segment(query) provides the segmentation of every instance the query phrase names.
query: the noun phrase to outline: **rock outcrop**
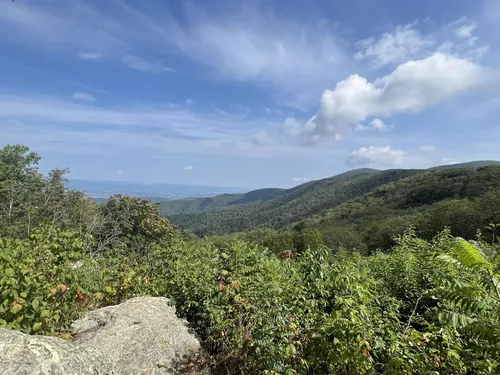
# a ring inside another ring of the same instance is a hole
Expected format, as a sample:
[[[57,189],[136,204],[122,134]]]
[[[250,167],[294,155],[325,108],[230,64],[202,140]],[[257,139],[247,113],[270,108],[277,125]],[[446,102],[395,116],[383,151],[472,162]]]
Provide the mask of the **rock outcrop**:
[[[40,336],[31,336],[15,331],[0,329],[0,374],[33,375],[41,374],[60,375],[76,374],[81,375],[148,375],[175,374],[179,366],[187,359],[199,351],[201,344],[189,329],[186,322],[176,317],[175,309],[166,298],[136,297],[119,305],[106,307],[90,312],[83,318],[73,323],[72,330],[75,338],[72,342],[54,337]]]

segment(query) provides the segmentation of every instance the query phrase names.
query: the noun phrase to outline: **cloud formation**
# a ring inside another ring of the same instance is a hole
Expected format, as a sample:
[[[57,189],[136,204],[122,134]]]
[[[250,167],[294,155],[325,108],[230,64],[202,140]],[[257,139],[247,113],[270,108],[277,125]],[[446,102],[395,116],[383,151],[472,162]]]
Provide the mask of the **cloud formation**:
[[[365,78],[357,74],[352,75],[344,81],[338,82],[334,90],[325,90],[322,95],[318,112],[308,120],[303,122],[290,118],[285,121],[283,128],[290,134],[296,137],[304,144],[314,143],[323,138],[331,138],[340,139],[346,135],[350,125],[360,123],[371,117],[380,117],[387,118],[397,113],[414,113],[443,101],[456,95],[472,91],[485,83],[485,73],[482,67],[467,60],[443,53],[437,52],[426,58],[414,61],[409,61],[400,65],[391,73],[370,82]]]
[[[372,130],[383,131],[387,130],[391,127],[388,125],[382,120],[378,118],[374,118],[374,119],[370,121],[367,125],[358,124],[356,128],[356,130]]]
[[[418,30],[414,29],[412,24],[397,26],[394,32],[387,32],[378,37],[372,37],[359,41],[357,44],[359,51],[354,54],[354,58],[358,60],[368,60],[379,66],[393,64],[398,64],[410,60],[422,57],[435,42],[433,39],[423,36]]]
[[[185,166],[181,169],[184,171],[190,171],[194,170],[194,167],[189,165],[187,166]]]
[[[394,150],[389,146],[381,147],[372,146],[368,147],[363,147],[353,152],[346,162],[350,167],[373,166],[387,166],[401,164],[404,160],[405,152],[401,150]]]
[[[97,100],[92,95],[85,93],[80,92],[77,92],[73,93],[72,97],[74,100],[88,102],[94,102]]]
[[[164,65],[158,61],[149,61],[143,58],[138,57],[133,55],[126,55],[123,59],[123,63],[130,68],[133,69],[145,72],[154,73],[171,72],[175,72],[174,69]]]
[[[77,57],[83,60],[92,60],[96,61],[103,60],[104,56],[102,53],[94,52],[83,52],[77,54]]]
[[[477,25],[476,23],[471,23],[473,24],[463,25],[461,26],[455,30],[455,33],[457,37],[465,39],[473,37],[472,36],[472,32],[476,29]]]

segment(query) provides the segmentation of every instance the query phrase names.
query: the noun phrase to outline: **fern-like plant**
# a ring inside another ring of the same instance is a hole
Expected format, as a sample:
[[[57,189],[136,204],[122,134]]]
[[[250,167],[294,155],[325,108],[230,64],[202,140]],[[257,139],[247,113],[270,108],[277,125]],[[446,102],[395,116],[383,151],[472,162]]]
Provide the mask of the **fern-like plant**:
[[[442,272],[441,275],[445,275],[439,288],[442,300],[438,317],[442,323],[450,324],[456,329],[463,331],[471,345],[477,346],[486,355],[498,358],[500,352],[500,274],[496,273],[494,265],[479,248],[472,245],[461,238],[457,238],[455,242],[447,252],[437,255],[436,259],[440,260],[445,269],[449,267],[456,269],[460,272]]]

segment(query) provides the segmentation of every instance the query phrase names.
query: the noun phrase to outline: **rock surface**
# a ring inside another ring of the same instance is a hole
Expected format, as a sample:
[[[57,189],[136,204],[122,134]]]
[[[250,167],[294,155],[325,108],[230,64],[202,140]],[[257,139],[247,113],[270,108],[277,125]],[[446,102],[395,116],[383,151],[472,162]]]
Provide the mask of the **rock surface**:
[[[174,308],[166,298],[136,297],[121,304],[104,308],[89,312],[85,317],[74,322],[72,328],[75,339],[72,343],[55,337],[31,336],[18,332],[0,329],[0,374],[48,374],[61,375],[65,374],[120,375],[148,375],[175,374],[179,365],[192,355],[198,352],[200,348],[199,342],[189,330],[185,322],[176,317]]]
[[[18,375],[53,374],[91,374],[106,375],[116,374],[112,361],[97,349],[88,347],[83,348],[73,343],[56,337],[32,336],[16,331],[0,329],[0,374],[5,375],[14,374]]]

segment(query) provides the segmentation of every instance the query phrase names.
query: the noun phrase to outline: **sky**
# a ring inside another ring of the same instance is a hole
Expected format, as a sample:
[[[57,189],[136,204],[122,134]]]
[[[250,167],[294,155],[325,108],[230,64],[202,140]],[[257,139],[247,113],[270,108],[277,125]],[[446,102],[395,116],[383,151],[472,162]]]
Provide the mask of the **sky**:
[[[249,187],[289,187],[314,179],[324,178],[355,168],[422,168],[471,160],[500,159],[500,2],[495,0],[432,0],[411,1],[389,0],[314,1],[284,0],[241,1],[221,0],[178,1],[158,0],[0,0],[0,145],[23,143],[42,156],[41,170],[68,166],[74,179]]]

